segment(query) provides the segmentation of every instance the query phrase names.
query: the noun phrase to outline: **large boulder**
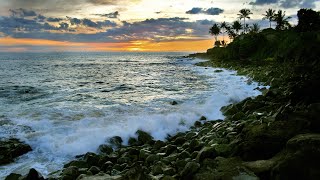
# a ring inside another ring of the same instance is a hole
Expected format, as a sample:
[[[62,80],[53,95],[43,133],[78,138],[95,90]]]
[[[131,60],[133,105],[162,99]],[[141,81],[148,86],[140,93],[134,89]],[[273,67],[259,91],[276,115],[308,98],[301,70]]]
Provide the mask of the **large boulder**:
[[[201,165],[201,167],[199,170],[193,177],[194,180],[216,180],[223,179],[230,180],[237,179],[254,180],[258,180],[259,178],[252,172],[243,166],[241,160],[237,158],[226,158],[218,157],[215,159],[205,159]]]
[[[12,139],[5,140],[1,140],[0,143],[0,165],[7,164],[13,162],[15,158],[27,153],[28,152],[32,150],[32,148],[28,145],[24,143],[17,139],[12,138]]]
[[[308,125],[308,123],[306,120],[295,117],[289,118],[291,119],[280,121],[266,120],[262,123],[256,121],[244,127],[239,137],[232,142],[233,151],[233,155],[238,156],[247,161],[262,160],[270,159],[279,152],[285,147],[287,141],[294,136],[304,131]]]
[[[19,178],[19,180],[44,180],[44,178],[38,171],[33,168],[31,169],[30,169],[28,174],[24,176]]]
[[[117,148],[120,148],[122,145],[123,141],[121,137],[119,136],[115,136],[109,139],[109,143],[113,146]]]
[[[205,147],[201,149],[196,158],[197,161],[200,162],[207,158],[209,158],[213,159],[217,157],[217,153],[215,148],[213,147]]]
[[[279,179],[283,180],[296,179],[320,179],[320,168],[319,164],[320,160],[320,134],[301,134],[294,137],[288,141],[285,152],[281,158],[277,163],[272,170],[271,175],[271,179]]]
[[[148,133],[141,130],[137,130],[139,131],[136,131],[136,135],[138,136],[138,142],[141,144],[145,144],[150,143],[153,139],[153,137],[149,134]]]

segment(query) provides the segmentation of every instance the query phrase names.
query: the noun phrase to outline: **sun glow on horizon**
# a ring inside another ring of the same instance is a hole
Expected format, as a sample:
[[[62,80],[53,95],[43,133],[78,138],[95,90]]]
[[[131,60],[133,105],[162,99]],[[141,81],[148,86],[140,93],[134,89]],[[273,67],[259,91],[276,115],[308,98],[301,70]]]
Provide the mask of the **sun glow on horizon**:
[[[159,52],[163,51],[172,52],[186,52],[205,51],[213,46],[213,40],[188,40],[172,41],[156,42],[143,40],[124,42],[118,42],[114,43],[106,42],[97,43],[77,42],[58,41],[41,39],[14,38],[10,37],[4,37],[0,39],[0,44],[5,45],[5,47],[0,47],[0,52],[25,52],[29,51],[34,52],[66,51],[75,51],[79,52],[84,51],[101,52],[105,51],[124,52]]]

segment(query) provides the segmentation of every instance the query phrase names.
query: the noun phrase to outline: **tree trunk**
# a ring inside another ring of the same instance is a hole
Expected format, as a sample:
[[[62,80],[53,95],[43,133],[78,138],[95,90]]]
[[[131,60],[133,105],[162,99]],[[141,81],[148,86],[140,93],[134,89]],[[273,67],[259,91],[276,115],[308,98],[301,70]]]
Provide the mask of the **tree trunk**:
[[[270,22],[270,28],[272,28],[271,21],[270,19],[269,24]]]
[[[246,33],[246,26],[245,17],[244,20],[244,33]]]

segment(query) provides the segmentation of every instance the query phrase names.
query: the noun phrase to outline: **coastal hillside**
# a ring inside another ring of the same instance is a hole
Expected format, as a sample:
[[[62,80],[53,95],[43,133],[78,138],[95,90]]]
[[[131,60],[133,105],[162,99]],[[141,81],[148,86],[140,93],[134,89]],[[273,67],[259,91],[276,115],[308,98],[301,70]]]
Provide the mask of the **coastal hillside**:
[[[247,85],[258,82],[262,85],[254,88],[262,93],[258,96],[246,98],[242,101],[231,101],[220,109],[226,119],[210,119],[205,116],[199,116],[197,121],[193,123],[189,130],[172,135],[168,135],[165,140],[157,140],[151,134],[140,129],[126,140],[118,135],[107,139],[104,144],[100,145],[97,151],[78,155],[71,161],[64,164],[63,168],[48,175],[47,179],[76,180],[151,180],[155,179],[168,180],[232,180],[236,179],[251,180],[290,180],[294,179],[313,180],[320,179],[320,95],[319,91],[320,83],[320,13],[310,9],[300,9],[297,15],[299,23],[293,27],[289,25],[283,13],[280,9],[276,15],[270,16],[270,28],[261,31],[257,25],[247,28],[245,20],[243,29],[241,34],[236,26],[231,28],[227,24],[221,25],[214,24],[210,30],[211,34],[215,36],[214,48],[208,49],[206,53],[200,53],[189,55],[188,60],[195,58],[208,59],[196,65],[219,68],[213,72],[222,74],[229,70],[236,70],[238,75],[248,76]],[[14,158],[31,150],[31,148],[14,139],[9,142],[3,143],[7,154],[13,157],[9,160],[14,162]],[[25,175],[11,173],[5,180],[45,180],[40,171],[33,168]],[[224,28],[232,41],[228,45],[224,40],[219,42],[217,37],[220,33],[220,27]],[[249,17],[250,13],[249,9],[244,9],[239,12],[242,20]],[[170,107],[175,108],[181,102],[171,101]],[[271,21],[275,21],[276,25],[275,30],[271,26]],[[16,148],[24,152],[18,154]]]

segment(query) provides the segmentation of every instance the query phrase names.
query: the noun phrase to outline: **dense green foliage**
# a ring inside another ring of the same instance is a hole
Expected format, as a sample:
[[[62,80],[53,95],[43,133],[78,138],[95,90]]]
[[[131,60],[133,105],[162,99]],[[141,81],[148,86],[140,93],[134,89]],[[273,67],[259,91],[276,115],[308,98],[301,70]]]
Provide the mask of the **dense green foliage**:
[[[303,9],[298,12],[299,23],[296,27],[285,30],[280,29],[276,30],[269,28],[264,30],[259,33],[253,33],[243,34],[235,38],[234,41],[224,48],[222,47],[210,49],[207,51],[207,55],[216,62],[221,63],[238,66],[243,66],[247,65],[257,67],[268,67],[274,73],[278,73],[282,80],[287,83],[287,86],[292,96],[291,101],[298,103],[302,101],[307,104],[310,103],[320,101],[320,96],[318,92],[318,87],[320,84],[320,36],[319,25],[320,13],[310,10]]]

